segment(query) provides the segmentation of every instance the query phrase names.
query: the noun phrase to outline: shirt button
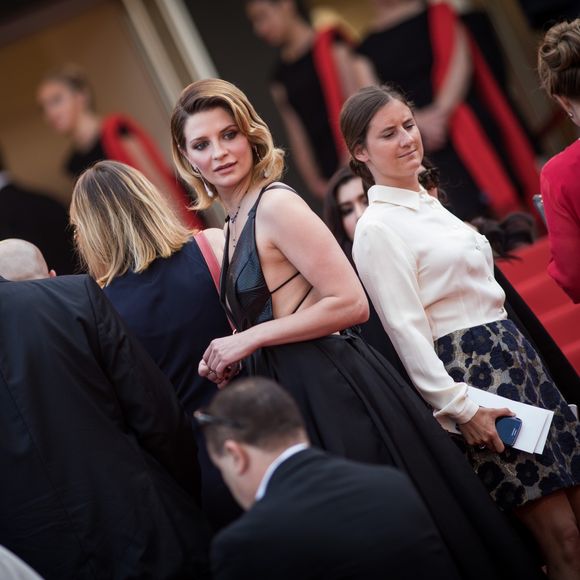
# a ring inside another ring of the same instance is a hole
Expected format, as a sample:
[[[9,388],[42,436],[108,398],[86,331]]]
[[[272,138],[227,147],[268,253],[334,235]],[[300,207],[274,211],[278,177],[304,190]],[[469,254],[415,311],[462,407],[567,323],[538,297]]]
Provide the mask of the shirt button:
[[[480,250],[480,246],[477,244],[476,243],[475,248],[476,250]]]
[[[499,313],[502,314],[505,312],[505,308],[501,307],[499,310]]]
[[[492,276],[488,276],[488,281],[491,282],[493,281],[493,277]]]

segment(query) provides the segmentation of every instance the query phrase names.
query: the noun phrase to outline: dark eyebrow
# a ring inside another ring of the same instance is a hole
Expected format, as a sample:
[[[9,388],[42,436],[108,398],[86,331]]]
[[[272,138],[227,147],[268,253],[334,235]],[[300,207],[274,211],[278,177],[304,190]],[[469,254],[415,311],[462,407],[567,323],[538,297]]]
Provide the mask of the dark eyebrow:
[[[239,130],[238,126],[234,123],[231,123],[231,124],[227,126],[219,132],[222,133],[226,132],[234,128],[235,130]],[[198,136],[200,137],[196,137],[190,141],[190,145],[200,141],[206,140],[208,138],[205,136]]]

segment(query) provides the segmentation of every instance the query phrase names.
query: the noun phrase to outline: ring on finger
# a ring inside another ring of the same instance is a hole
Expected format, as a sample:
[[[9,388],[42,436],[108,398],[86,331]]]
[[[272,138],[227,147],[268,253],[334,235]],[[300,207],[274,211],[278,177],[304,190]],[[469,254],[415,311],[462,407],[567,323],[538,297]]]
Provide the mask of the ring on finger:
[[[487,449],[487,445],[486,444],[482,444],[478,446],[478,450],[481,450],[482,451]]]

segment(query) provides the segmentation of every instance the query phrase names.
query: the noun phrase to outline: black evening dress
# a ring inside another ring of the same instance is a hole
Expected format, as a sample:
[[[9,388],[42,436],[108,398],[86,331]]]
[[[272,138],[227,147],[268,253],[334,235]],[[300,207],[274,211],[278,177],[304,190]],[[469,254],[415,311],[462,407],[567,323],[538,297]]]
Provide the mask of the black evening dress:
[[[281,84],[285,89],[288,101],[300,119],[312,145],[312,150],[322,174],[328,180],[341,165],[339,160],[329,121],[329,115],[324,97],[322,86],[315,67],[313,51],[309,50],[295,61],[291,62],[279,61],[271,78],[272,82]]]
[[[269,377],[279,382],[296,400],[305,419],[309,436],[313,444],[341,456],[368,463],[393,465],[410,475],[451,553],[462,579],[543,578],[500,512],[496,508],[476,476],[416,393],[385,359],[363,341],[357,333],[347,330],[340,333],[307,341],[261,348],[243,362],[248,374]],[[242,331],[273,318],[272,293],[268,288],[262,271],[255,238],[256,216],[265,187],[249,213],[230,261],[228,249],[229,235],[228,230],[221,277],[221,300],[236,328]]]

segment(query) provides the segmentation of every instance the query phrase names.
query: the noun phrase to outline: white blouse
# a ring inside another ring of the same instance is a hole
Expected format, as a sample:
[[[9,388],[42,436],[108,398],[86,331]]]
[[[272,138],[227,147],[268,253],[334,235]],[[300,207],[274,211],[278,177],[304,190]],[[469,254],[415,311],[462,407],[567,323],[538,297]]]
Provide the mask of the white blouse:
[[[489,243],[485,237],[453,215],[423,189],[419,192],[391,187],[374,185],[368,192],[370,205],[357,224],[353,250],[353,257],[362,281],[382,322],[413,382],[424,398],[435,410],[434,415],[444,424],[451,420],[460,423],[468,422],[478,410],[478,405],[467,397],[467,383],[454,383],[435,351],[433,341],[451,332],[507,318],[504,306],[505,294],[493,276],[493,257]]]

